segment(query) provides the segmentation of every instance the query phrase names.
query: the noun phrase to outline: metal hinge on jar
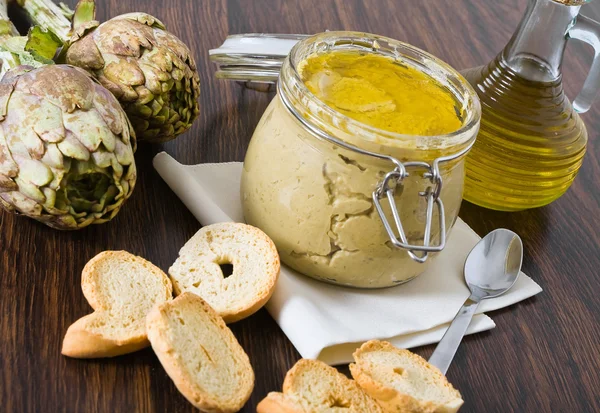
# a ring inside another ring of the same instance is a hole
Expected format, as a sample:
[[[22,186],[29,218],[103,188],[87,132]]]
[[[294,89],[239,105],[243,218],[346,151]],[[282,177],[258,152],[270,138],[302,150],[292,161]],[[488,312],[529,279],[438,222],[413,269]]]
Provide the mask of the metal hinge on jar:
[[[258,83],[273,84],[277,82],[283,61],[297,42],[311,36],[295,34],[273,34],[251,33],[253,34],[230,35],[219,48],[209,50],[210,60],[220,66],[215,75],[219,79],[231,80],[247,83]]]

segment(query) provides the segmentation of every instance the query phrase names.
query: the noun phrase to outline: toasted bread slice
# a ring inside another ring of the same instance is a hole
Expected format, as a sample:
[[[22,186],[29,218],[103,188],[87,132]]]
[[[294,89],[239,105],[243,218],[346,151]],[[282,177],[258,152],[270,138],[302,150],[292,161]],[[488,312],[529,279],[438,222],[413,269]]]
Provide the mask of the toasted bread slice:
[[[337,371],[336,369],[316,360],[300,359],[286,375],[283,386],[283,393],[271,393],[258,404],[257,413],[302,413],[325,412],[366,413],[381,413],[382,411],[376,401],[362,391],[356,383]]]
[[[94,312],[78,320],[69,327],[63,341],[62,354],[70,357],[81,358],[111,357],[132,352],[148,346],[145,324],[146,315],[154,305],[172,299],[172,286],[168,277],[160,269],[144,259],[124,251],[105,251],[92,258],[83,269],[81,282],[84,295]]]
[[[200,296],[228,323],[234,322],[253,314],[265,304],[273,293],[280,269],[279,257],[275,246],[269,237],[257,228],[242,223],[220,223],[201,228],[183,247],[176,261],[168,271],[173,283],[176,295],[188,291]],[[225,276],[220,266],[224,264],[234,265],[230,276]]]
[[[363,344],[353,355],[356,363],[350,365],[352,376],[365,392],[374,398],[388,412],[427,413],[449,413],[458,411],[463,403],[460,393],[452,386],[441,372],[421,357],[405,349],[399,349],[387,342],[372,340]]]
[[[175,299],[157,306],[148,314],[146,322],[148,337],[156,354],[167,373],[171,378],[180,392],[198,409],[208,412],[236,412],[241,409],[250,396],[254,385],[254,373],[246,354],[222,319],[204,300],[192,293],[183,293]]]

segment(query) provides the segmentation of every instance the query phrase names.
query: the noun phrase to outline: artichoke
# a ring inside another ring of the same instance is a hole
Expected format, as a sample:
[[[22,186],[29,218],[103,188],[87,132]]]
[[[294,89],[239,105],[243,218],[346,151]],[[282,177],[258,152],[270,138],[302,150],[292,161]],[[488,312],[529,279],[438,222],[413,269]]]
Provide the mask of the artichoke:
[[[49,0],[18,0],[35,23],[47,28],[59,36],[65,43],[65,50],[57,60],[86,69],[104,86],[115,95],[123,107],[134,127],[139,141],[164,142],[171,140],[189,129],[199,113],[198,99],[200,93],[199,78],[194,60],[189,49],[182,41],[166,30],[164,25],[153,16],[143,13],[130,13],[115,17],[101,24],[94,20],[95,4],[93,0],[81,0],[73,17],[73,29],[64,11]]]
[[[115,216],[134,188],[136,180],[136,169],[134,161],[135,137],[128,119],[117,101],[109,91],[94,81],[85,70],[66,65],[50,65],[35,69],[25,66],[9,70],[0,83],[0,205],[7,210],[23,214],[58,229],[76,229],[108,221]]]
[[[162,142],[171,140],[189,129],[198,115],[199,79],[195,63],[188,48],[177,38],[166,30],[161,22],[148,14],[140,13],[131,13],[116,17],[99,25],[93,24],[76,31],[66,54],[66,62],[90,71],[101,83],[117,97],[128,115],[140,140]]]

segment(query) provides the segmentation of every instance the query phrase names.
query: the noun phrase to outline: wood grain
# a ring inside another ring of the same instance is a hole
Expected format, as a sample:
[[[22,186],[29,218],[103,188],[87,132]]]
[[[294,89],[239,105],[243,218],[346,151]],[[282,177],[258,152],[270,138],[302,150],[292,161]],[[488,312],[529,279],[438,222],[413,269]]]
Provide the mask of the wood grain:
[[[218,46],[227,34],[250,32],[312,33],[326,30],[347,29],[373,32],[406,41],[435,54],[459,69],[486,63],[504,46],[517,24],[525,6],[525,1],[443,0],[420,2],[405,0],[172,0],[163,3],[155,0],[98,1],[100,20],[130,11],[145,11],[157,16],[190,47],[198,62],[202,88],[200,119],[185,136],[164,145],[141,145],[136,156],[140,178],[131,200],[113,222],[75,232],[58,232],[30,220],[0,213],[0,411],[11,412],[193,412],[191,405],[180,395],[150,350],[109,360],[76,361],[60,356],[62,337],[70,323],[91,311],[80,290],[80,273],[87,260],[105,249],[124,249],[147,258],[166,271],[180,248],[200,225],[151,167],[152,156],[163,149],[184,164],[242,160],[253,130],[272,96],[213,79],[214,68],[207,58],[207,49]],[[600,211],[600,157],[597,131],[600,127],[600,103],[583,116],[590,133],[589,149],[582,169],[570,192],[548,207],[519,213],[498,213],[465,204],[460,214],[480,235],[500,226],[512,229],[522,236],[526,250],[523,270],[542,285],[544,293],[519,305],[492,314],[498,328],[465,339],[448,375],[467,400],[462,412],[600,412],[600,293],[600,234],[598,230]],[[251,412],[268,391],[280,389],[285,373],[300,357],[265,310],[231,327],[249,356],[256,373],[256,388],[244,411]],[[570,44],[564,63],[567,95],[573,97],[581,85],[591,61],[591,51],[578,44]],[[420,355],[429,356],[431,347],[415,349]],[[598,18],[598,10],[585,5]]]

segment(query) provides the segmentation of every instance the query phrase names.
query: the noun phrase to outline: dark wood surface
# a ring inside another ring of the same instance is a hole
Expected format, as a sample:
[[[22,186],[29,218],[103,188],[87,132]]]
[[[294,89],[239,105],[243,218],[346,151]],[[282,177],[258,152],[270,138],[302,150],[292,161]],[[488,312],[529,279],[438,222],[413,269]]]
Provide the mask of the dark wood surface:
[[[517,24],[525,6],[525,1],[443,0],[430,1],[390,0],[129,0],[98,1],[100,19],[131,11],[145,11],[157,16],[190,46],[198,63],[202,88],[200,119],[187,134],[166,145],[140,146],[136,156],[139,173],[138,185],[130,201],[113,222],[75,232],[58,232],[33,221],[0,212],[0,412],[190,412],[194,410],[175,388],[150,349],[109,360],[78,361],[60,356],[61,340],[69,324],[91,311],[80,289],[80,271],[88,260],[104,249],[123,249],[145,257],[166,270],[177,256],[178,250],[199,228],[198,223],[152,168],[151,158],[162,149],[186,164],[242,160],[253,130],[272,96],[213,79],[214,68],[207,58],[207,49],[218,46],[227,34],[250,32],[309,33],[339,29],[368,31],[406,41],[435,54],[459,69],[486,63],[504,46]],[[588,153],[579,176],[568,193],[549,207],[518,213],[498,213],[465,204],[460,214],[480,235],[500,226],[513,229],[522,236],[526,250],[523,269],[545,289],[539,296],[492,315],[497,326],[494,330],[465,338],[449,371],[449,378],[462,393],[466,402],[462,412],[600,412],[600,232],[600,157],[598,137],[600,107],[598,103],[584,118],[591,136]],[[256,374],[256,387],[244,411],[251,412],[267,392],[280,389],[285,373],[300,357],[267,312],[263,310],[231,328],[249,355]],[[586,47],[569,45],[565,62],[566,91],[573,98],[586,74],[592,54]],[[415,349],[420,355],[429,356],[433,346]]]

